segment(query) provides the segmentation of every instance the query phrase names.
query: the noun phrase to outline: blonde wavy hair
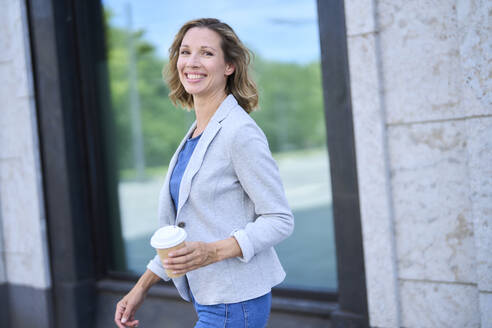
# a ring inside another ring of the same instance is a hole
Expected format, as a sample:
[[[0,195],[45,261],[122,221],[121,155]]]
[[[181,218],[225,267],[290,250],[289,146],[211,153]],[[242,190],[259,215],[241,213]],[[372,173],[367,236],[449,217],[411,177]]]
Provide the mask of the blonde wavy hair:
[[[180,81],[177,67],[177,63],[179,55],[179,49],[186,32],[193,27],[207,28],[214,31],[220,35],[221,39],[221,47],[224,54],[224,59],[226,63],[234,65],[235,70],[227,79],[225,90],[226,94],[233,94],[239,104],[245,111],[249,113],[256,109],[258,105],[258,93],[256,85],[249,75],[248,69],[251,62],[251,56],[255,56],[249,50],[241,41],[231,27],[217,19],[213,18],[202,18],[189,21],[184,24],[176,35],[172,44],[169,50],[169,62],[162,72],[164,79],[170,88],[169,97],[174,105],[183,107],[190,111],[194,106],[192,94],[187,93]]]

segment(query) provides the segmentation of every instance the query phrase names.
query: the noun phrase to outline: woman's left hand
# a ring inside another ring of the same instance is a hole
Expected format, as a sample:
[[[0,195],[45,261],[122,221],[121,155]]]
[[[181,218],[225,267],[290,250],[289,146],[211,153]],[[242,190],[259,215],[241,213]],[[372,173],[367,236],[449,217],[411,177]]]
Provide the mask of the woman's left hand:
[[[171,270],[176,274],[182,274],[216,262],[218,261],[216,248],[212,244],[204,242],[185,242],[185,246],[177,250],[170,253],[168,259],[164,261],[164,266],[167,270]]]

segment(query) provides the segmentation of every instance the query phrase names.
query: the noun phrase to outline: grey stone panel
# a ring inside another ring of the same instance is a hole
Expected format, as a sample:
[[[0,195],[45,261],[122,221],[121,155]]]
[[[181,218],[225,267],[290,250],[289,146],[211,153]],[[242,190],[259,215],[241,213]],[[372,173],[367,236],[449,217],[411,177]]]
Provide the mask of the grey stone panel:
[[[447,283],[427,281],[412,281],[400,280],[400,291],[402,307],[402,327],[451,327],[468,328],[491,327],[481,325],[480,320],[479,302],[478,298],[479,294],[476,286],[469,284]]]
[[[444,122],[396,126],[390,127],[388,135],[390,150],[393,197],[395,206],[395,234],[397,245],[399,279],[427,280],[449,282],[476,283],[476,274],[475,247],[467,162],[467,139],[464,120]]]
[[[370,322],[372,326],[381,327],[398,327],[399,317],[397,282],[397,271],[393,216],[392,207],[392,191],[390,187],[388,153],[386,142],[386,134],[384,104],[384,98],[378,96],[380,87],[377,52],[377,36],[371,33],[348,37],[352,99],[354,118],[354,130],[357,154],[357,166],[364,251]]]
[[[489,293],[481,292],[479,296],[480,308],[481,323],[482,327],[492,327],[492,293]]]

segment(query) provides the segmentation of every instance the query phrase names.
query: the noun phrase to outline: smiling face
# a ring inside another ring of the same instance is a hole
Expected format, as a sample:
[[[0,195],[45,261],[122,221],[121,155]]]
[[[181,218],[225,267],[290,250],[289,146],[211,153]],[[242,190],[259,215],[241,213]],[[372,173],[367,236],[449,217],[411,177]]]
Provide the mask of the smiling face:
[[[186,91],[194,96],[205,97],[219,93],[224,92],[228,76],[234,72],[234,66],[225,63],[224,56],[221,46],[221,39],[220,35],[211,29],[205,28],[193,27],[186,32],[180,46],[179,55],[177,62],[177,68],[180,80]]]

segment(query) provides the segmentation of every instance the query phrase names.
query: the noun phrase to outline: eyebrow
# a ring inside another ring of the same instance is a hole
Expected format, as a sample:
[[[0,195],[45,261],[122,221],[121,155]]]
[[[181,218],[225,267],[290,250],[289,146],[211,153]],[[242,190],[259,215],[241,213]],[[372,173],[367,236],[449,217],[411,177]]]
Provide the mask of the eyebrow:
[[[201,46],[202,50],[204,48],[209,48],[215,51],[218,51],[214,48],[209,46]],[[181,45],[180,48],[189,47],[188,45],[184,44],[185,45]]]

